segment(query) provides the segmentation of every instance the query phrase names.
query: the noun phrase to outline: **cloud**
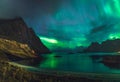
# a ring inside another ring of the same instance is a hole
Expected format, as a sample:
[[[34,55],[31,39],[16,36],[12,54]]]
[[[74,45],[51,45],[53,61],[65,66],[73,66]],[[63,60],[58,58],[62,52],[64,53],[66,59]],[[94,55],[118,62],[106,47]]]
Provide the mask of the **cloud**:
[[[36,16],[37,16],[41,14],[47,13],[48,14],[53,13],[58,9],[59,5],[61,2],[61,0],[0,0],[0,18],[12,18],[19,17],[23,17],[30,16],[28,17],[33,16],[31,17]]]
[[[100,42],[104,40],[108,39],[109,35],[113,33],[117,33],[118,28],[117,30],[115,27],[116,26],[119,24],[119,19],[117,18],[113,18],[111,17],[107,19],[102,19],[102,20],[95,22],[98,23],[96,22],[101,22],[100,26],[99,24],[94,24],[96,23],[92,24],[93,26],[93,27],[87,35],[86,33],[86,37],[89,42],[96,42],[94,41]]]

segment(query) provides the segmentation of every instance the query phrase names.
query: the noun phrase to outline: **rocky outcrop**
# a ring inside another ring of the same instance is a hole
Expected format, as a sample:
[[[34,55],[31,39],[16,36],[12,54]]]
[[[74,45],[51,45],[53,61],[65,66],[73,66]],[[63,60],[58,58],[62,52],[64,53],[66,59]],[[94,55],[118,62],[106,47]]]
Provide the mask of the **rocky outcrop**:
[[[116,52],[120,51],[120,39],[115,39],[117,40],[107,40],[103,42],[100,44],[97,42],[95,42],[91,43],[91,45],[83,51],[88,52]]]
[[[27,44],[23,44],[15,41],[4,39],[0,39],[0,59],[3,60],[9,60],[7,61],[12,60],[18,60],[32,58],[36,58],[37,56],[35,52],[33,51],[35,50],[30,49],[30,48]]]
[[[36,35],[32,28],[28,28],[24,21],[20,18],[15,18],[17,19],[14,19],[10,20],[12,19],[8,20],[0,20],[0,38],[1,38],[9,40],[13,40],[15,41],[23,44],[27,44],[35,53],[40,54],[50,53],[49,49],[46,47]]]

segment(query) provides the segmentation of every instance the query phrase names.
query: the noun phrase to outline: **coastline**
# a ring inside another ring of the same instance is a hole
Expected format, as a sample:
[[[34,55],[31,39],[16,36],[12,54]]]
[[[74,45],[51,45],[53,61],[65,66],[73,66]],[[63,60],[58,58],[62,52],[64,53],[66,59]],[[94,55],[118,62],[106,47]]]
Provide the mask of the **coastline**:
[[[27,66],[23,67],[23,65],[17,64],[10,62],[4,61],[0,61],[0,82],[107,82],[105,81],[110,82],[120,82],[120,74],[104,74],[100,73],[102,74],[94,73],[81,73],[67,72],[53,71],[49,72],[45,70],[42,70],[38,72],[33,72],[26,69],[30,68],[32,68]]]

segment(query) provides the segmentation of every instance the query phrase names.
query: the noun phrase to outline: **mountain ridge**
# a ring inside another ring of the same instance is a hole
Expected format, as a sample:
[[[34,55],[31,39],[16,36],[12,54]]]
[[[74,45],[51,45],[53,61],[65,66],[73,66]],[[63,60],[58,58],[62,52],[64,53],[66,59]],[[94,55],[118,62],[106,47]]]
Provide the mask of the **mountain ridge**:
[[[114,40],[108,40],[104,41],[100,44],[97,42],[93,42],[83,51],[86,52],[119,52],[120,50],[120,39],[116,39]]]
[[[9,40],[13,40],[17,42],[19,42],[23,44],[27,44],[31,49],[35,51],[35,53],[39,54],[43,54],[50,53],[50,51],[41,41],[37,36],[32,28],[28,28],[28,27],[25,23],[22,18],[18,18],[14,19],[0,19],[0,38],[6,39]]]

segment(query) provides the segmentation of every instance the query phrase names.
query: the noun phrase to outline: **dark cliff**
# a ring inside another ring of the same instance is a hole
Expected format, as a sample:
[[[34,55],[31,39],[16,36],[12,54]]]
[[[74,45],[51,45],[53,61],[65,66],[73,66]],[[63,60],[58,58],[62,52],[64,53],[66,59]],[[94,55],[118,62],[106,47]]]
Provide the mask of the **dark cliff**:
[[[100,44],[97,42],[90,43],[92,44],[89,46],[87,46],[89,47],[84,50],[86,52],[116,52],[120,51],[120,39],[115,39],[117,40],[107,40],[103,42]]]
[[[32,28],[28,28],[24,21],[20,18],[16,18],[18,19],[6,20],[0,20],[0,38],[6,39],[9,40],[13,40],[20,43],[25,44],[26,44],[33,50],[34,50],[35,53],[40,54],[50,53],[49,49],[46,47],[36,35]]]

